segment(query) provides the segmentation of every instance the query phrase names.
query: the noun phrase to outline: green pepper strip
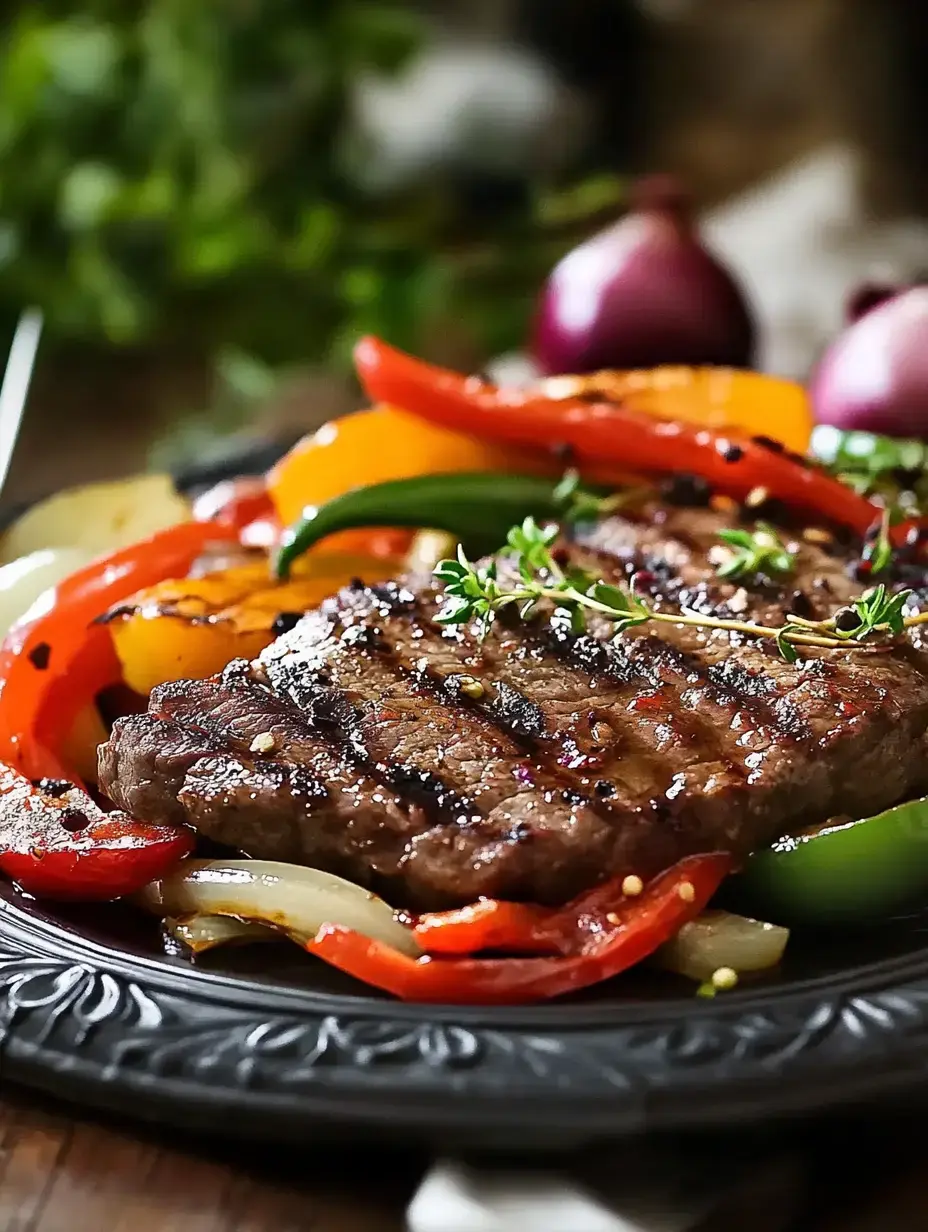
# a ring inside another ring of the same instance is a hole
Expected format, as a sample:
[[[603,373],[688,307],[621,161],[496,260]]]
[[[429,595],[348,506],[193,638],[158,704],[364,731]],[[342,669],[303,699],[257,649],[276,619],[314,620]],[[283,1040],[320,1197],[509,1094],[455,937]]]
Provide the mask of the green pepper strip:
[[[294,560],[325,537],[343,530],[367,527],[414,527],[445,531],[455,536],[471,554],[478,555],[500,548],[510,527],[529,515],[539,518],[555,518],[561,511],[556,480],[519,475],[489,472],[436,474],[390,481],[353,490],[318,507],[308,505],[301,518],[285,532],[274,563],[276,575],[285,579]]]
[[[822,828],[779,840],[773,847],[753,854],[736,883],[738,895],[764,918],[784,923],[838,924],[890,916],[915,903],[928,889],[928,797],[904,803],[873,817],[854,821],[830,823]]]

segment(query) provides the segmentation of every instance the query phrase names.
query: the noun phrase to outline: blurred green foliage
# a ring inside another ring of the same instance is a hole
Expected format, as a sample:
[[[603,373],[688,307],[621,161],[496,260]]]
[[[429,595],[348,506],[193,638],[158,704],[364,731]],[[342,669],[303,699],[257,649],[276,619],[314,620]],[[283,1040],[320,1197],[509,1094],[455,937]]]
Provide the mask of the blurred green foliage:
[[[133,345],[178,341],[210,351],[228,344],[272,362],[344,359],[358,332],[372,330],[415,349],[447,319],[471,332],[479,349],[490,352],[518,343],[540,278],[566,244],[564,222],[616,195],[610,177],[552,193],[532,191],[477,235],[450,185],[439,183],[384,200],[361,188],[351,170],[363,154],[349,136],[349,85],[359,72],[396,70],[414,50],[421,35],[415,16],[398,0],[153,0],[139,4],[89,0],[80,6],[51,0],[21,0],[6,7],[0,51],[0,312],[12,315],[31,302],[44,308],[50,333],[60,339]]]

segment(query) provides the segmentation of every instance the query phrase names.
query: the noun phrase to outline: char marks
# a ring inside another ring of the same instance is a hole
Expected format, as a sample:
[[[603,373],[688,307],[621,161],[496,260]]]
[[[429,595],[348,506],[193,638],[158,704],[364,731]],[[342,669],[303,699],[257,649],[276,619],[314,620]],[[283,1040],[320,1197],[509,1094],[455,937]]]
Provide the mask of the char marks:
[[[509,614],[480,642],[469,628],[442,629],[434,620],[441,597],[430,587],[399,581],[368,587],[357,583],[306,616],[252,664],[235,663],[213,680],[179,682],[153,691],[149,714],[120,722],[100,754],[101,784],[150,820],[192,820],[203,833],[264,858],[294,860],[338,872],[413,911],[468,903],[481,896],[560,903],[609,876],[649,876],[689,854],[724,849],[738,858],[787,831],[842,813],[869,814],[928,788],[928,658],[915,646],[884,654],[804,654],[792,665],[747,635],[652,621],[612,639],[614,627],[594,614],[582,635],[548,610],[528,625]],[[594,569],[606,582],[634,583],[658,611],[672,614],[687,596],[706,612],[735,612],[743,622],[781,624],[797,592],[812,595],[822,616],[848,601],[859,587],[845,573],[846,558],[798,544],[796,574],[782,587],[719,579],[707,554],[726,519],[712,509],[654,505],[577,532],[576,541],[560,546],[565,566]],[[500,584],[513,564],[500,561]]]

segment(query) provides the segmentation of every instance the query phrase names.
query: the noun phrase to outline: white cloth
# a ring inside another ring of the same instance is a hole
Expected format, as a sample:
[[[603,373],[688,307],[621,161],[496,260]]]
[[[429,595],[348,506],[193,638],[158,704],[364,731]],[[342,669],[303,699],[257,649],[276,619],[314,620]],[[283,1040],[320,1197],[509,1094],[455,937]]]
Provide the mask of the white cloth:
[[[606,1152],[600,1151],[590,1162],[553,1168],[541,1163],[515,1168],[505,1165],[439,1160],[427,1174],[410,1204],[407,1216],[409,1232],[691,1232],[711,1213],[732,1208],[742,1201],[752,1214],[754,1232],[783,1232],[795,1214],[800,1166],[797,1158],[778,1150],[758,1157],[733,1143],[727,1149],[702,1149],[692,1143],[685,1148],[641,1148],[619,1142]],[[731,1227],[742,1226],[737,1210],[732,1214]]]

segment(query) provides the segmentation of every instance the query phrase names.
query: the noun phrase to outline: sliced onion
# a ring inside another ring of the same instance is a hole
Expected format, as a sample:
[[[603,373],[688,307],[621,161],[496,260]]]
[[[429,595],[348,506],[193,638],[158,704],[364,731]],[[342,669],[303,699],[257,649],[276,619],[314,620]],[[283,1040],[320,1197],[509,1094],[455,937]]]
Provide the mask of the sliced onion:
[[[386,943],[413,957],[422,952],[409,929],[397,921],[392,908],[377,896],[344,879],[316,869],[280,862],[252,860],[187,860],[169,878],[152,883],[141,892],[141,904],[161,916],[183,916],[191,914],[231,916],[243,921],[265,923],[302,942],[313,937],[324,923],[339,924]]]
[[[234,944],[244,944],[281,940],[282,936],[278,931],[263,924],[248,922],[228,916],[199,914],[178,919],[169,917],[165,918],[165,926],[170,936],[195,954],[203,953],[220,946]]]
[[[92,558],[92,553],[80,547],[60,547],[37,550],[8,562],[0,567],[0,637],[4,636],[11,626],[24,618],[50,606],[54,588],[68,576],[88,563]]]
[[[738,974],[763,970],[777,965],[781,959],[789,937],[789,929],[719,910],[705,911],[691,922],[683,926],[676,936],[657,951],[655,959],[663,967],[699,981],[708,981],[718,969],[729,968]]]

